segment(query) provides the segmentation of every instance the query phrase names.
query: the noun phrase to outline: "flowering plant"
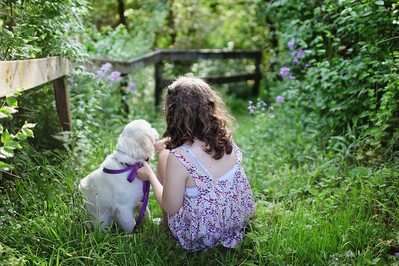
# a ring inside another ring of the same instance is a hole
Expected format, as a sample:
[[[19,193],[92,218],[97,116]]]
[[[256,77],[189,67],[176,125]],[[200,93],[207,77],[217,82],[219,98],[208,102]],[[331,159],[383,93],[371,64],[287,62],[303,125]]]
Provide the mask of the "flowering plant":
[[[291,39],[287,44],[288,48],[291,52],[292,59],[291,62],[294,65],[291,67],[283,66],[280,70],[280,74],[283,79],[288,77],[290,80],[295,79],[295,77],[293,73],[296,69],[302,70],[307,68],[311,65],[309,63],[305,63],[304,60],[306,51],[301,48],[297,49],[295,49],[296,40],[295,39]]]
[[[257,113],[261,113],[265,114],[270,118],[272,119],[276,117],[275,116],[274,112],[275,108],[273,105],[268,106],[268,105],[264,100],[260,99],[258,99],[256,105],[253,101],[249,101],[249,107],[248,105],[249,114],[254,115]],[[281,103],[285,102],[284,96],[278,95],[275,100],[276,103]]]

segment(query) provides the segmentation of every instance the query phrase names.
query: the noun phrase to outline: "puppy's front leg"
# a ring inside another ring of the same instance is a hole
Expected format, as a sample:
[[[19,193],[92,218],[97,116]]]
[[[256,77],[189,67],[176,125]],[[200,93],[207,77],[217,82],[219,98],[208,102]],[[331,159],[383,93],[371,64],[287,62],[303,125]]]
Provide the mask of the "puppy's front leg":
[[[118,208],[116,211],[116,221],[123,231],[128,233],[132,232],[136,224],[136,222],[133,215],[133,211],[131,209],[127,208]]]

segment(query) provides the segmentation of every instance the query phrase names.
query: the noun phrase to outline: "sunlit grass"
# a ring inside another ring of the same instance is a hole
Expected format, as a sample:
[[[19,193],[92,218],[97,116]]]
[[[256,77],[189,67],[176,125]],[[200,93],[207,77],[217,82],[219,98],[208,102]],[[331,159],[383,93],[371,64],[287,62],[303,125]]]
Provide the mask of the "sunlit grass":
[[[384,165],[374,168],[357,165],[350,165],[331,154],[317,148],[317,140],[309,129],[302,126],[299,115],[288,107],[283,107],[274,120],[247,115],[246,102],[238,100],[230,103],[238,121],[234,138],[244,153],[244,166],[251,183],[257,203],[256,217],[249,227],[243,243],[237,249],[231,250],[219,247],[203,252],[185,252],[166,230],[147,218],[134,234],[124,234],[114,225],[109,232],[98,232],[90,227],[87,213],[83,207],[83,200],[76,188],[79,180],[99,165],[106,153],[111,151],[116,143],[118,130],[99,129],[94,136],[102,139],[91,139],[90,135],[86,136],[88,150],[82,150],[77,153],[67,154],[63,151],[38,151],[27,145],[15,160],[17,177],[2,175],[2,183],[0,227],[0,263],[7,265],[213,265],[343,265],[398,264],[398,259],[389,250],[398,237],[397,229],[399,216],[398,205],[399,177],[394,165]],[[157,125],[161,125],[160,119],[151,112],[133,113],[129,120],[139,117],[147,119]],[[149,207],[153,217],[161,217],[161,212],[152,194]],[[121,128],[127,118],[123,118],[118,123]]]

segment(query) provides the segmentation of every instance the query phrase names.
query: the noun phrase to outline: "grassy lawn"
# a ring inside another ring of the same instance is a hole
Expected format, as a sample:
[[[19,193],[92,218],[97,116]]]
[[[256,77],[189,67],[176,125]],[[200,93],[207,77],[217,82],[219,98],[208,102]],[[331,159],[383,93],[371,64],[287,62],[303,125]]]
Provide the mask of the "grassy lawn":
[[[249,227],[243,243],[235,251],[220,247],[206,251],[193,253],[184,251],[164,228],[147,219],[134,234],[123,234],[115,226],[107,233],[98,232],[90,228],[81,195],[77,191],[77,182],[88,173],[97,167],[107,153],[112,150],[124,121],[142,116],[162,128],[159,116],[150,112],[135,112],[126,119],[112,122],[113,131],[101,126],[95,135],[77,138],[79,143],[69,143],[73,147],[81,147],[68,154],[65,150],[39,151],[26,144],[23,150],[14,160],[16,176],[1,174],[0,213],[0,264],[5,265],[390,265],[398,265],[399,259],[396,255],[399,236],[398,163],[385,163],[372,167],[347,162],[342,152],[319,148],[314,132],[302,122],[304,118],[289,106],[281,106],[274,119],[263,116],[249,116],[246,101],[228,99],[237,119],[235,138],[244,153],[244,166],[250,179],[257,203],[256,217]],[[150,207],[153,217],[161,217],[161,212],[151,194]]]

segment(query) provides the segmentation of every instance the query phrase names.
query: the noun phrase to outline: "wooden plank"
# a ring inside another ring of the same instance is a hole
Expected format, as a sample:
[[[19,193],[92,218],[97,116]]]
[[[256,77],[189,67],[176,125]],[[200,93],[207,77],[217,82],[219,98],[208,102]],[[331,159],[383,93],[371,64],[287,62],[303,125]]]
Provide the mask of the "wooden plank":
[[[255,80],[259,78],[259,74],[255,73],[251,74],[238,74],[227,76],[217,76],[201,77],[206,81],[211,84],[221,84],[238,82],[243,81],[251,80]],[[164,88],[169,85],[174,81],[170,79],[163,79],[161,82],[161,87]]]
[[[68,59],[56,56],[52,57],[27,60],[3,61],[0,62],[0,98],[19,90],[27,90],[44,84],[59,78],[68,74],[72,69],[71,63]]]
[[[261,51],[243,50],[235,50],[231,51],[219,50],[209,50],[205,49],[195,50],[175,50],[169,49],[167,50],[162,50],[162,60],[178,61],[182,61],[204,59],[239,59],[243,58],[256,59],[261,56]]]
[[[254,83],[252,90],[252,94],[253,96],[257,96],[259,95],[259,91],[261,76],[261,71],[260,67],[261,61],[261,54],[259,57],[255,59],[255,73],[257,76]]]
[[[228,51],[220,50],[210,50],[206,49],[192,50],[164,49],[160,49],[126,62],[112,60],[98,59],[91,59],[91,63],[84,64],[88,71],[95,72],[105,63],[111,63],[114,71],[118,71],[124,74],[129,74],[136,70],[159,62],[164,60],[175,61],[184,61],[204,59],[243,59],[241,58],[258,59],[261,55],[261,51],[241,50]]]
[[[129,74],[138,69],[146,67],[146,66],[155,64],[161,61],[161,49],[153,52],[149,53],[126,62],[112,60],[98,59],[91,59],[91,63],[84,64],[88,71],[95,72],[105,63],[111,63],[113,68],[111,69],[114,71],[118,71],[124,74]]]
[[[72,127],[71,117],[70,113],[69,94],[67,88],[66,88],[64,79],[63,77],[53,81],[53,83],[55,98],[57,112],[59,119],[60,124],[64,131],[70,131]]]

